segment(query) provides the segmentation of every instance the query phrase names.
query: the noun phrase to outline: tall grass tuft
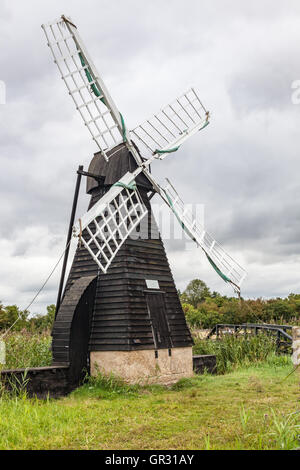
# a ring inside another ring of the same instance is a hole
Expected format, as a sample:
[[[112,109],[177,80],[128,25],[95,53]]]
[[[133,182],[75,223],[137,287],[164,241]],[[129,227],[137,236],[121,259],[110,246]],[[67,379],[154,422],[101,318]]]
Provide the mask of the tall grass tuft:
[[[141,386],[137,384],[132,385],[127,383],[121,378],[113,374],[105,375],[99,372],[96,376],[86,376],[84,385],[79,388],[71,394],[76,397],[81,397],[86,395],[91,396],[95,398],[110,398],[130,397],[130,396],[134,397],[138,395],[141,390]]]
[[[51,337],[49,332],[45,331],[42,333],[32,333],[24,330],[20,332],[11,332],[5,337],[6,349],[6,363],[0,368],[4,369],[25,368],[46,366],[50,365],[52,361],[51,346]]]
[[[300,442],[299,437],[300,426],[299,421],[299,411],[286,414],[279,411],[275,412],[273,408],[270,408],[270,414],[264,414],[263,418],[259,422],[254,418],[253,413],[245,409],[242,404],[240,411],[240,422],[244,437],[253,437],[257,440],[256,450],[266,449],[270,447],[279,450],[298,450]],[[240,445],[242,449],[241,434],[238,440],[239,445]]]
[[[199,354],[203,355],[208,354],[212,354],[216,355],[217,361],[217,369],[219,374],[223,374],[232,370],[237,366],[246,366],[265,361],[267,361],[276,354],[276,344],[274,339],[262,334],[262,335],[243,337],[237,337],[233,335],[223,336],[222,339],[216,340],[209,340],[196,338],[194,348],[194,354]]]
[[[280,450],[291,450],[296,448],[299,449],[299,434],[300,430],[299,417],[299,411],[285,416],[277,416],[272,408],[273,426],[273,430],[270,434],[276,442],[276,448]]]

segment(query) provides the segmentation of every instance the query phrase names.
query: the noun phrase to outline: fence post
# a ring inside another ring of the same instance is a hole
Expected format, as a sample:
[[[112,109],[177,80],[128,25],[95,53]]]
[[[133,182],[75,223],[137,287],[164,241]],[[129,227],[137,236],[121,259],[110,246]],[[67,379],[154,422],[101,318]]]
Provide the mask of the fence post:
[[[279,352],[280,346],[280,332],[281,331],[277,330],[277,335],[276,344],[277,352]]]
[[[300,377],[300,327],[293,327],[293,331],[292,329],[293,335],[293,342],[292,346],[293,350],[292,360],[295,367],[297,367],[297,369]]]

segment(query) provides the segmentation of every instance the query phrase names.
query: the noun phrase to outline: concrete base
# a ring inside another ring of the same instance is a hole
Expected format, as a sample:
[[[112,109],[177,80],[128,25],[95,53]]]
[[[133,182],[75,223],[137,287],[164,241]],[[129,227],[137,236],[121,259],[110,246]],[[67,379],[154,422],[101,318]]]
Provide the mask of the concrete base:
[[[126,351],[98,351],[90,353],[91,375],[96,376],[99,372],[108,375],[112,373],[122,378],[129,383],[151,384],[155,383],[168,385],[176,382],[183,377],[189,377],[193,376],[193,370],[192,347],[184,348],[172,348],[169,356],[169,349],[161,349],[157,351],[157,358],[154,350]]]

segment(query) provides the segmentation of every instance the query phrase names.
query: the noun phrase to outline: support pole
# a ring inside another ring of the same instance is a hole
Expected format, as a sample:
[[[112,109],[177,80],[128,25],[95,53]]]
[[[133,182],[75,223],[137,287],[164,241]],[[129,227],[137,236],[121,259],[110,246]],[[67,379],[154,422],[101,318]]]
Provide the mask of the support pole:
[[[55,316],[56,317],[60,306],[63,287],[68,257],[69,254],[70,242],[72,235],[72,229],[74,224],[74,220],[77,206],[79,192],[82,174],[83,166],[79,166],[77,173],[77,178],[74,195],[72,208],[67,238],[66,245],[66,249],[62,269],[57,299],[56,305]]]

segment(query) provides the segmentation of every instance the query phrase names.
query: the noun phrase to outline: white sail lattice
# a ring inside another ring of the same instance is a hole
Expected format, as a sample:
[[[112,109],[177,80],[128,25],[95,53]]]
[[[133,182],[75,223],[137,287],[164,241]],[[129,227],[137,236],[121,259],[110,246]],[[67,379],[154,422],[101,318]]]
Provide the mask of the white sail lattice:
[[[204,228],[201,224],[197,222],[189,208],[184,203],[168,179],[167,178],[168,185],[163,190],[166,199],[165,200],[186,232],[196,244],[202,248],[210,260],[220,272],[218,272],[225,281],[224,275],[232,283],[239,288],[246,276],[246,272],[222,247]]]
[[[149,156],[157,153],[163,159],[164,153],[179,146],[188,138],[208,124],[209,114],[201,102],[193,88],[192,88],[185,93],[152,117],[131,131],[132,140],[137,144],[144,154]]]
[[[79,236],[83,244],[102,271],[106,273],[112,261],[125,241],[141,222],[148,212],[135,186],[133,174],[128,172],[120,181],[110,188],[110,190],[73,226],[73,236]]]
[[[44,31],[55,62],[65,83],[69,93],[73,100],[75,105],[91,135],[105,159],[108,160],[107,153],[109,150],[125,140],[126,136],[126,131],[123,120],[87,51],[78,33],[76,26],[72,22],[63,16],[61,19],[42,26]]]

